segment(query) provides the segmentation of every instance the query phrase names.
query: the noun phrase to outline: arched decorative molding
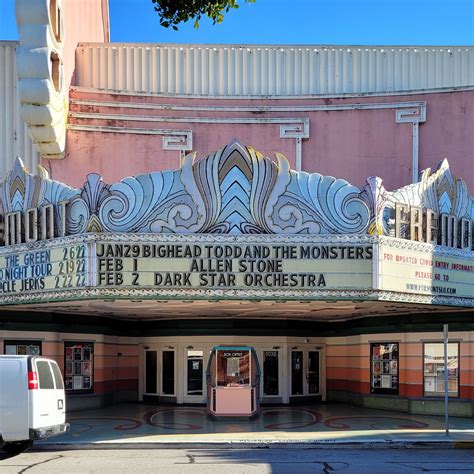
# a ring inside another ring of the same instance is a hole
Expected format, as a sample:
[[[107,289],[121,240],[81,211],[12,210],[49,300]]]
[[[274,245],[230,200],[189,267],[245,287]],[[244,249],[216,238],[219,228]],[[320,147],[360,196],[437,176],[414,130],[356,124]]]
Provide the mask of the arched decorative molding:
[[[48,158],[63,158],[65,146],[67,113],[67,95],[62,77],[62,67],[63,31],[61,9],[62,4],[61,0],[16,0],[16,15],[18,27],[20,44],[17,50],[17,67],[19,94],[22,116],[28,128],[30,136],[40,154]]]

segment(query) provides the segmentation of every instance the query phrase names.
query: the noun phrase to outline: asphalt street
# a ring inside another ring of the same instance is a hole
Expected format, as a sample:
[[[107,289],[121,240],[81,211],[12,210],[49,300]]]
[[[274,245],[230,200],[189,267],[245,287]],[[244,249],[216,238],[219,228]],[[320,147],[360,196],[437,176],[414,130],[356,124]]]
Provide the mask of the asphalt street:
[[[376,473],[474,473],[474,450],[468,449],[405,448],[401,449],[385,448],[374,448],[356,449],[328,447],[324,448],[271,448],[249,449],[244,448],[222,449],[108,449],[48,451],[31,451],[11,457],[0,451],[0,474],[21,473],[104,473],[222,473],[226,472],[234,474],[246,473],[361,473],[365,474]]]

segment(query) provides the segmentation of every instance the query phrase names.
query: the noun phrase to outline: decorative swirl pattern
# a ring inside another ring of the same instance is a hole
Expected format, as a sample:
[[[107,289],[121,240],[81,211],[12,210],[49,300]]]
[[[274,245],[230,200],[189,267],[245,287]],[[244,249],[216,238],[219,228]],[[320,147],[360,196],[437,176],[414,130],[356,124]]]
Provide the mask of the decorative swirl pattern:
[[[271,222],[270,228],[276,233],[306,233],[310,234],[365,233],[368,227],[370,219],[370,212],[367,202],[361,198],[361,190],[342,179],[338,179],[328,176],[323,176],[317,173],[309,174],[305,172],[291,172],[291,180],[288,184],[287,190],[281,195],[273,209],[274,213],[269,215]],[[276,197],[272,196],[273,202]]]
[[[128,177],[112,185],[105,184],[97,173],[90,174],[82,188],[76,189],[49,179],[45,170],[40,169],[40,177],[28,173],[19,159],[1,187],[3,212],[20,211],[48,204],[55,205],[57,227],[61,224],[58,203],[69,200],[66,228],[69,235],[75,235],[87,232],[114,233],[227,234],[338,235],[394,235],[394,211],[396,202],[432,209],[439,213],[450,213],[459,218],[474,218],[474,204],[464,181],[452,176],[447,161],[443,161],[433,174],[429,169],[423,172],[421,181],[390,192],[386,191],[380,178],[368,178],[364,188],[358,188],[344,180],[319,174],[292,171],[284,155],[276,154],[276,162],[235,140],[199,161],[191,154],[186,157],[180,169],[143,174],[135,177]]]
[[[166,171],[126,178],[110,187],[109,194],[102,202],[98,214],[106,230],[110,232],[132,232],[149,231],[150,217],[158,212],[158,208],[168,196],[173,185],[176,172],[172,171]]]
[[[86,202],[79,197],[71,201],[68,208],[67,223],[67,230],[69,234],[77,235],[86,232],[90,216],[90,212]]]

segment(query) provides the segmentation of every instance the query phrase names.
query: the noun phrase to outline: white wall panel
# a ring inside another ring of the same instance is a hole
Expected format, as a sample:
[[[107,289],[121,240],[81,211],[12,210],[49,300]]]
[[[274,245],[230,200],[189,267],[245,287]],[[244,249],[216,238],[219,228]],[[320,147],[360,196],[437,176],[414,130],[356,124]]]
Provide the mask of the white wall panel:
[[[76,85],[80,87],[131,93],[146,93],[209,96],[258,96],[265,95],[280,96],[380,93],[470,86],[474,85],[474,47],[321,47],[231,46],[128,44],[81,44],[77,51],[77,74]]]
[[[15,54],[18,43],[14,42],[4,42],[0,41],[0,179],[4,178],[7,172],[11,169],[16,156],[20,156],[28,170],[33,173],[36,173],[36,167],[39,162],[39,157],[30,138],[26,127],[20,113],[20,104],[17,92],[17,79]]]

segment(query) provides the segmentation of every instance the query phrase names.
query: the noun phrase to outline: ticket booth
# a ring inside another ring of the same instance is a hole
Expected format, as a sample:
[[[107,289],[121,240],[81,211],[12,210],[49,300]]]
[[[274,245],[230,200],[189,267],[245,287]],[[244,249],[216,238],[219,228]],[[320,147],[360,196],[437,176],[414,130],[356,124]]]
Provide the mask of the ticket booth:
[[[208,409],[210,414],[216,417],[251,417],[259,413],[259,394],[260,370],[257,356],[255,350],[250,347],[217,346],[212,349],[207,369]]]

